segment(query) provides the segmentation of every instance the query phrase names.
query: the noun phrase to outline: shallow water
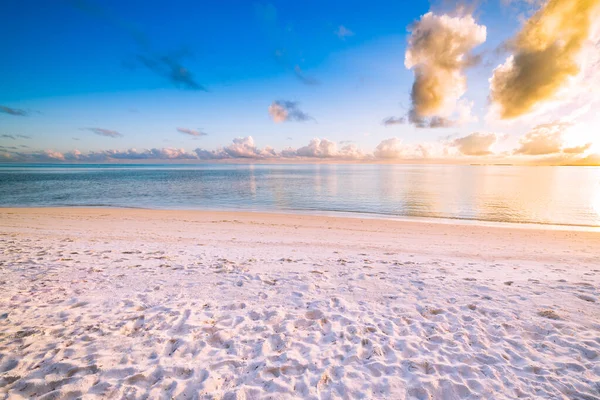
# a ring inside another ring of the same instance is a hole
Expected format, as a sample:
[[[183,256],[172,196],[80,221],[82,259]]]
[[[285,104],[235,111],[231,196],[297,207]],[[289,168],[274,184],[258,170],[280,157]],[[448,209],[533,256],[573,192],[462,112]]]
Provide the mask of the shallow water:
[[[198,165],[0,165],[0,206],[97,206],[169,209],[187,209],[328,212],[355,213],[393,217],[413,217],[479,221],[584,226],[600,227],[600,167],[457,166],[435,165],[226,165],[205,164]]]

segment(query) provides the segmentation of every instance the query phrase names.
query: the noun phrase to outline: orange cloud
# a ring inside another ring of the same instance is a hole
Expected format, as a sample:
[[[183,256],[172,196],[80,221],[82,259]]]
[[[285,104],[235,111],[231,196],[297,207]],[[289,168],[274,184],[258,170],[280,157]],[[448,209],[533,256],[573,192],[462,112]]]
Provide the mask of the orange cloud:
[[[473,64],[475,59],[471,54],[472,49],[486,41],[486,27],[477,24],[471,15],[460,17],[452,17],[448,15],[439,16],[429,12],[421,17],[410,29],[411,34],[405,56],[405,66],[409,69],[413,69],[415,78],[411,93],[412,107],[409,113],[409,119],[418,126],[438,127],[452,125],[452,121],[448,119],[456,109],[457,103],[466,91],[466,78],[464,74],[464,69]],[[435,118],[436,124],[430,124],[426,121],[430,118]]]
[[[497,136],[493,133],[482,133],[476,132],[464,137],[458,138],[451,142],[451,147],[456,147],[461,154],[472,156],[483,156],[492,154],[491,147],[497,142]]]
[[[577,75],[580,70],[577,58],[590,35],[592,23],[598,15],[600,0],[550,0],[531,17],[513,40],[507,44],[514,52],[506,61],[495,69],[490,80],[491,100],[499,109],[500,118],[507,119],[518,117],[532,111],[535,106],[553,98],[558,91],[567,84],[569,78]]]
[[[566,157],[571,157],[583,154],[591,148],[592,143],[588,143],[583,145],[571,147],[564,147],[564,131],[573,124],[562,122],[554,122],[552,123],[538,125],[522,137],[519,141],[519,147],[515,149],[514,154],[519,155],[539,156],[543,155],[560,154]]]

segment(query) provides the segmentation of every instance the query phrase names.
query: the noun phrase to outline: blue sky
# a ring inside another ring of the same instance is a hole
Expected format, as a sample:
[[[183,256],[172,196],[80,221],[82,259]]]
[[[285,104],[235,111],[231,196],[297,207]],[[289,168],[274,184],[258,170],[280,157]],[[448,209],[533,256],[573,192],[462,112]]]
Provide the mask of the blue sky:
[[[352,142],[368,153],[383,140],[394,137],[406,143],[438,142],[445,137],[457,137],[492,129],[504,135],[501,143],[514,144],[532,123],[516,124],[498,130],[487,121],[490,74],[507,56],[496,51],[499,46],[521,29],[521,20],[532,13],[526,4],[505,5],[491,0],[469,10],[478,24],[487,28],[487,40],[472,51],[482,58],[478,64],[465,70],[468,88],[463,97],[473,102],[473,118],[466,123],[442,129],[419,129],[410,123],[383,126],[384,118],[405,116],[412,105],[410,95],[414,74],[404,66],[410,26],[430,10],[437,14],[456,13],[456,3],[377,1],[366,2],[353,1],[259,2],[235,1],[209,2],[108,1],[76,0],[51,2],[27,0],[0,5],[0,36],[11,39],[1,41],[0,105],[27,112],[26,117],[0,112],[0,145],[11,148],[65,152],[162,148],[213,149],[229,145],[233,138],[252,136],[255,144],[279,149],[304,147],[314,137],[338,143]],[[267,110],[277,100],[291,101],[311,119],[276,123]],[[192,136],[177,132],[177,127],[204,132],[205,136]],[[101,136],[90,128],[119,132],[119,137]]]

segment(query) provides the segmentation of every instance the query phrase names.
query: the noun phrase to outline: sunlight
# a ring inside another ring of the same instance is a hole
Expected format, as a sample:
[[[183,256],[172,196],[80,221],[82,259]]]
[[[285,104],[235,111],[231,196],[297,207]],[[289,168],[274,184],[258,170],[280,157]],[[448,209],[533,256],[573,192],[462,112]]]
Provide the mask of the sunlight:
[[[596,115],[590,120],[576,125],[567,130],[567,132],[564,137],[566,147],[570,147],[581,146],[590,143],[592,144],[588,152],[600,151],[600,138],[598,135],[597,131],[594,127],[600,126],[600,116]]]

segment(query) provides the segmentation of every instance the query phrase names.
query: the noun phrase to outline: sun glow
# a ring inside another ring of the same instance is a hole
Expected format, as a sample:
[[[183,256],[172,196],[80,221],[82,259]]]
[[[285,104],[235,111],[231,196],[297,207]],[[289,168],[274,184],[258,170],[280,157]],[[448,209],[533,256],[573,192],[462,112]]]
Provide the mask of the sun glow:
[[[580,123],[568,129],[564,137],[566,147],[570,147],[583,146],[591,143],[591,147],[586,151],[591,152],[596,152],[600,151],[600,135],[597,128],[600,127],[600,116],[596,116],[591,121]]]

